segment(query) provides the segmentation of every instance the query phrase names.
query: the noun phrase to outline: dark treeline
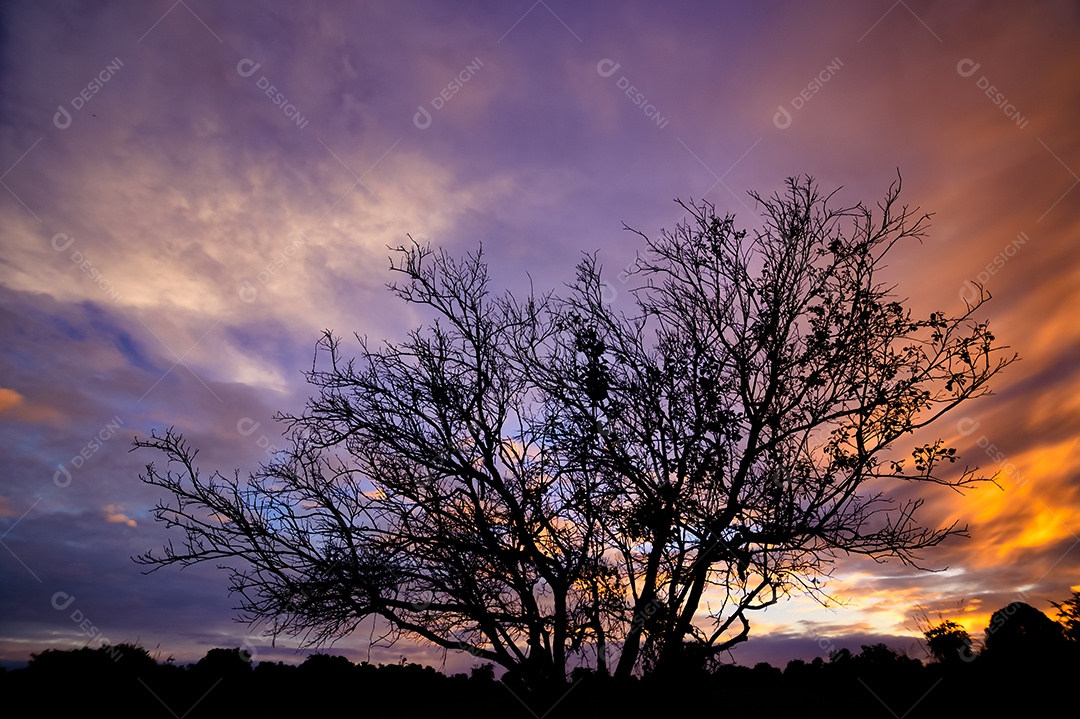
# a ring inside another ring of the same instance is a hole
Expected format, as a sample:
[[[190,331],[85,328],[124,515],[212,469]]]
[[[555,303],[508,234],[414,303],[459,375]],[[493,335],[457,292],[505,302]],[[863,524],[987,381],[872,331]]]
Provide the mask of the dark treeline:
[[[234,716],[287,717],[325,713],[344,716],[383,715],[458,717],[574,717],[666,715],[673,712],[715,717],[737,712],[804,717],[915,717],[1000,715],[1004,711],[1025,712],[1075,704],[1073,684],[1080,664],[1077,618],[1064,611],[1062,624],[1018,601],[994,613],[983,641],[976,648],[957,624],[945,621],[925,631],[932,657],[925,662],[896,652],[882,644],[864,645],[857,654],[843,648],[824,659],[790,661],[783,670],[764,663],[752,667],[721,665],[706,669],[689,656],[676,671],[621,681],[589,672],[576,671],[566,684],[544,693],[528,692],[507,675],[498,681],[490,664],[476,665],[469,674],[444,675],[431,668],[409,663],[390,665],[354,664],[344,657],[315,653],[298,666],[275,662],[254,662],[240,649],[212,649],[199,662],[186,666],[157,662],[145,648],[125,644],[63,651],[50,650],[34,655],[27,668],[0,673],[0,687],[7,704],[41,716],[60,716],[62,711],[83,714],[96,704],[111,716],[172,716],[201,717]]]

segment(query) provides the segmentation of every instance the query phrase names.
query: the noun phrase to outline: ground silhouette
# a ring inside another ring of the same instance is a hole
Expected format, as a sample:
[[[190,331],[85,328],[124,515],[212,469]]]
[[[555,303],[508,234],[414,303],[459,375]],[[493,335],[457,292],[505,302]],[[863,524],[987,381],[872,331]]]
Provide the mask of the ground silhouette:
[[[227,716],[294,717],[300,714],[333,713],[455,717],[591,717],[615,715],[641,716],[670,712],[707,714],[744,712],[805,717],[926,717],[1034,712],[1072,705],[1075,692],[1072,682],[1080,663],[1080,643],[1067,638],[1061,625],[1027,604],[1013,603],[993,614],[980,653],[961,645],[959,662],[944,658],[923,662],[881,644],[865,645],[856,653],[843,649],[813,661],[791,660],[783,670],[765,663],[754,666],[722,665],[708,669],[683,664],[682,671],[620,680],[581,667],[561,688],[536,692],[497,679],[492,664],[478,663],[470,673],[445,676],[432,668],[404,662],[390,665],[354,664],[344,657],[313,653],[298,666],[277,662],[253,662],[243,649],[212,648],[200,661],[186,667],[155,661],[145,649],[132,645],[47,651],[34,655],[27,668],[0,673],[0,689],[8,704],[44,716],[87,712],[91,706],[107,703],[109,715],[122,717],[185,716],[189,718]]]

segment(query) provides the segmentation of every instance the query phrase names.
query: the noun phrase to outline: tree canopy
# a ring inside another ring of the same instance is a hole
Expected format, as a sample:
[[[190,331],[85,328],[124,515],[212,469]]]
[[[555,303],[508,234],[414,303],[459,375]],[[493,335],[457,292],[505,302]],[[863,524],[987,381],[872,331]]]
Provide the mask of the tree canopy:
[[[809,178],[795,178],[784,195],[752,196],[762,211],[760,228],[747,232],[706,203],[683,203],[690,220],[646,242],[625,280],[633,286],[633,310],[612,307],[597,256],[585,255],[567,292],[521,297],[492,293],[481,250],[461,258],[415,242],[396,249],[390,268],[403,279],[389,287],[402,301],[428,307],[438,319],[411,332],[406,342],[375,345],[361,336],[351,352],[333,332],[324,333],[307,377],[317,392],[300,415],[279,417],[289,432],[289,449],[249,477],[199,474],[194,451],[172,428],[135,443],[164,453],[170,466],[163,472],[150,463],[142,479],[170,495],[156,509],[158,519],[185,532],[183,544],[137,558],[151,567],[223,561],[246,621],[270,620],[273,630],[319,643],[347,634],[373,615],[386,627],[385,643],[407,636],[499,664],[531,686],[563,681],[574,665],[617,675],[664,671],[713,657],[749,637],[749,615],[796,591],[822,596],[821,579],[837,555],[857,554],[921,567],[921,552],[966,528],[923,526],[917,515],[923,499],[894,500],[890,493],[905,482],[962,489],[984,479],[975,468],[955,468],[956,452],[939,440],[912,447],[906,439],[960,404],[989,392],[989,380],[1016,358],[1000,346],[979,313],[987,293],[957,312],[916,317],[881,279],[885,258],[898,242],[923,237],[927,217],[898,204],[900,184],[895,182],[874,211],[861,204],[835,208]]]

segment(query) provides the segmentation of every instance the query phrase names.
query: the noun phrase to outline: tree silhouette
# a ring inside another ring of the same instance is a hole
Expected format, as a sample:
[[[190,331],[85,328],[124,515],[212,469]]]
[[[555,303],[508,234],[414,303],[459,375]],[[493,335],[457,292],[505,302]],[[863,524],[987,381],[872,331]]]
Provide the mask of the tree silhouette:
[[[902,440],[960,404],[988,392],[987,382],[1011,361],[976,314],[987,294],[953,316],[938,311],[916,319],[880,280],[886,254],[901,240],[922,237],[926,218],[897,205],[900,183],[893,184],[875,213],[861,204],[834,209],[809,178],[789,180],[786,196],[754,197],[762,210],[763,226],[751,235],[706,204],[682,204],[691,220],[651,240],[626,275],[636,306],[631,315],[615,310],[595,256],[585,256],[566,295],[492,296],[481,252],[459,259],[417,244],[398,248],[390,268],[405,278],[390,288],[400,299],[432,311],[438,320],[412,332],[406,342],[375,347],[359,336],[358,358],[351,359],[332,332],[321,338],[308,379],[319,391],[301,415],[281,417],[289,431],[289,450],[249,478],[200,475],[192,448],[172,429],[134,444],[162,451],[171,466],[162,474],[151,463],[142,479],[173,496],[156,507],[157,519],[185,531],[184,544],[137,558],[152,567],[223,561],[246,621],[272,620],[272,630],[320,643],[351,632],[366,617],[382,618],[385,644],[406,636],[502,665],[529,686],[563,682],[573,661],[619,677],[706,661],[748,637],[750,614],[797,590],[823,597],[819,579],[839,553],[919,564],[920,552],[965,528],[925,528],[915,519],[922,500],[893,501],[885,490],[906,482],[963,488],[981,480],[975,469],[951,470],[956,453],[939,440],[904,450]]]
[[[998,661],[1043,663],[1060,657],[1066,646],[1066,642],[1061,625],[1052,620],[1039,610],[1023,602],[1013,602],[993,614],[985,633],[983,656]]]
[[[341,676],[346,675],[354,669],[354,665],[344,656],[315,653],[308,656],[300,666],[300,670],[320,675]]]
[[[1073,591],[1070,598],[1061,602],[1050,602],[1057,611],[1058,615],[1058,621],[1062,626],[1065,637],[1072,642],[1080,642],[1080,591]]]
[[[479,665],[473,666],[470,670],[470,679],[482,682],[493,682],[495,679],[494,665],[490,663],[484,663]]]
[[[36,671],[55,674],[67,673],[88,676],[96,676],[109,673],[137,674],[157,665],[147,650],[140,646],[129,643],[121,643],[117,645],[103,645],[93,649],[86,647],[75,650],[65,650],[49,649],[43,652],[32,654],[28,667]]]
[[[971,642],[968,632],[959,624],[951,620],[945,620],[927,629],[923,634],[930,652],[936,661],[942,664],[952,664],[973,656],[971,652]]]
[[[212,648],[191,668],[196,672],[213,676],[238,677],[251,673],[253,669],[250,655],[247,651],[240,648],[227,649],[223,648]]]

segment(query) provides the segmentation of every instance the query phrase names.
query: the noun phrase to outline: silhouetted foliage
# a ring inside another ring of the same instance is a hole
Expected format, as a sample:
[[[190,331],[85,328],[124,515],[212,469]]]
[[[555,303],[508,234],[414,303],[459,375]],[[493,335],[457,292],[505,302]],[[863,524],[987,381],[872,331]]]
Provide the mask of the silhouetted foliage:
[[[893,684],[894,685],[903,684],[906,680],[913,679],[920,674],[923,666],[919,660],[907,656],[894,650],[882,643],[870,645],[862,645],[859,654],[852,657],[850,671],[867,681],[873,681],[881,685]]]
[[[1064,636],[1072,642],[1080,643],[1080,591],[1073,591],[1071,597],[1061,602],[1050,602],[1057,611],[1057,621],[1062,625]]]
[[[352,672],[354,666],[350,660],[343,656],[316,653],[308,656],[299,668],[303,671],[329,678],[345,676]]]
[[[779,669],[766,662],[759,662],[751,669],[761,683],[778,683],[783,674],[782,670]]]
[[[838,554],[859,554],[919,566],[920,552],[965,528],[923,528],[915,516],[923,500],[893,501],[882,481],[966,487],[981,479],[972,468],[954,472],[955,450],[936,440],[900,457],[896,443],[960,404],[988,392],[988,381],[1011,361],[977,313],[987,294],[953,317],[941,311],[915,318],[879,279],[886,255],[899,241],[921,238],[926,218],[898,205],[899,183],[893,184],[875,214],[861,204],[834,209],[809,178],[789,181],[786,196],[754,197],[762,211],[763,227],[750,235],[707,204],[683,204],[691,220],[652,240],[625,276],[637,305],[631,316],[615,310],[595,256],[584,257],[566,296],[492,297],[480,251],[461,260],[417,244],[398,248],[390,268],[404,277],[391,291],[439,317],[401,343],[373,346],[360,337],[357,360],[327,331],[307,378],[319,391],[302,415],[282,417],[290,431],[288,452],[249,478],[200,475],[192,448],[172,429],[134,444],[163,452],[171,467],[162,473],[149,464],[144,479],[173,497],[156,507],[157,519],[186,532],[182,546],[138,558],[152,567],[224,561],[246,621],[271,620],[274,630],[318,644],[349,633],[371,615],[386,623],[385,644],[406,636],[507,667],[509,684],[559,687],[575,663],[623,680],[640,670],[673,677],[703,666],[750,635],[749,615],[796,591],[823,597],[818,580]]]
[[[495,681],[495,676],[494,665],[490,663],[485,663],[472,667],[470,671],[470,679],[474,681],[491,682]]]
[[[808,666],[807,662],[801,659],[792,659],[787,664],[784,670],[784,675],[789,677],[806,674],[808,670]]]
[[[40,653],[32,654],[28,667],[35,671],[50,673],[92,675],[100,674],[104,672],[121,672],[132,673],[156,664],[153,659],[146,650],[133,644],[122,643],[117,645],[104,645],[93,649],[86,647],[76,650],[62,650],[50,649]]]
[[[200,672],[210,675],[229,677],[235,677],[249,674],[253,669],[250,656],[245,650],[238,648],[228,649],[216,648],[208,651],[206,655],[194,665],[193,671]]]
[[[34,656],[29,668],[0,673],[0,691],[10,707],[32,707],[35,716],[85,716],[88,702],[110,700],[110,713],[119,716],[228,716],[291,717],[345,710],[350,714],[466,718],[493,716],[528,719],[546,715],[559,717],[638,716],[664,713],[677,698],[679,714],[713,716],[721,706],[723,715],[790,714],[800,717],[907,716],[917,704],[919,716],[998,715],[1007,711],[1027,715],[1068,702],[1073,694],[1072,679],[1079,664],[1036,654],[1025,664],[1004,666],[984,659],[958,665],[922,664],[880,644],[862,646],[860,652],[836,651],[834,662],[791,660],[784,672],[765,662],[754,666],[716,665],[709,671],[620,679],[580,667],[573,672],[573,685],[552,693],[525,695],[494,678],[494,667],[487,663],[475,666],[470,677],[460,673],[451,677],[406,661],[391,665],[353,664],[345,657],[314,654],[299,665],[261,661],[250,673],[241,671],[236,661],[244,656],[235,649],[211,649],[203,659],[187,668],[155,663],[144,649],[126,644],[120,662],[98,649],[50,650]]]
[[[830,664],[839,665],[847,665],[851,663],[853,655],[849,649],[845,648],[841,648],[836,650],[830,651],[829,656],[829,660]]]
[[[965,658],[965,654],[970,651],[971,641],[967,631],[959,624],[951,620],[945,620],[924,631],[924,637],[931,654],[938,663],[949,664],[961,661]]]
[[[1053,659],[1057,660],[1062,656],[1066,643],[1062,627],[1037,609],[1023,602],[1013,602],[993,614],[985,633],[983,656],[999,661],[1014,663]]]

